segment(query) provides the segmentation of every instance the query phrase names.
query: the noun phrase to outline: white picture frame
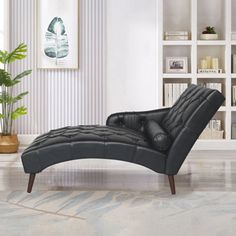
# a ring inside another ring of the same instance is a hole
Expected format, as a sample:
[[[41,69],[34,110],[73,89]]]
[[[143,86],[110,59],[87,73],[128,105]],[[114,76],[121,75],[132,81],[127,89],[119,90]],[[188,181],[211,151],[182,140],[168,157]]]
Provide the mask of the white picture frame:
[[[38,0],[37,25],[37,43],[38,47],[37,60],[37,67],[40,69],[78,69],[78,52],[79,48],[78,43],[79,39],[79,5],[78,0]]]
[[[186,57],[166,57],[166,73],[188,73],[188,58]]]

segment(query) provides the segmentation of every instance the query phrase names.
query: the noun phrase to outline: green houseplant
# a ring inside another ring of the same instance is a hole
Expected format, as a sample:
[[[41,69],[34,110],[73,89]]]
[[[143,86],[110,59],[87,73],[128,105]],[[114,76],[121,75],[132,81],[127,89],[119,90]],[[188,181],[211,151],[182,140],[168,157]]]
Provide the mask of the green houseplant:
[[[0,69],[0,103],[1,107],[0,118],[1,131],[0,140],[0,153],[10,153],[17,152],[19,144],[16,134],[13,134],[13,121],[19,117],[23,115],[27,114],[27,110],[24,106],[16,107],[15,108],[15,104],[25,96],[29,92],[23,92],[17,95],[14,95],[14,86],[20,82],[22,78],[30,74],[32,70],[26,70],[14,77],[8,72],[8,65],[13,62],[17,60],[21,60],[26,57],[27,47],[24,43],[20,43],[12,52],[2,51],[0,49],[0,63],[3,64],[3,69]]]
[[[218,39],[218,35],[215,30],[215,27],[207,26],[203,32],[202,33],[200,37],[201,40],[216,40]]]

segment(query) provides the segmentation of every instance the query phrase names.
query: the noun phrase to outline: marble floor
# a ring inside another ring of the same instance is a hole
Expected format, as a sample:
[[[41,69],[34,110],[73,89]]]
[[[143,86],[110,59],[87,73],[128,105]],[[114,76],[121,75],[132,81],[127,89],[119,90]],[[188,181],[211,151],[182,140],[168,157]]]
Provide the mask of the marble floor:
[[[177,236],[198,235],[210,236],[217,235],[236,235],[236,151],[195,151],[191,152],[176,178],[177,195],[171,196],[167,178],[138,165],[116,161],[100,160],[83,160],[63,163],[49,168],[37,176],[32,195],[25,192],[28,176],[24,174],[19,154],[9,155],[0,155],[0,235],[8,236],[17,235],[75,235],[88,236],[92,235],[111,236],[173,235]]]

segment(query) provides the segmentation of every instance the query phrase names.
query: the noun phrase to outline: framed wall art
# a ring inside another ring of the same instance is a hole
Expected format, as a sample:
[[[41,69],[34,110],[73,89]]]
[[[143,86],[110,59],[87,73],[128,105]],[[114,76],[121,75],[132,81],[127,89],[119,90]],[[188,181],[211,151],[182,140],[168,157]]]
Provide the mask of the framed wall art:
[[[74,69],[78,68],[78,45],[79,25],[78,0],[38,0],[38,21],[37,25],[38,31],[37,37],[38,41],[38,56],[37,60],[38,64],[38,68],[63,68]]]

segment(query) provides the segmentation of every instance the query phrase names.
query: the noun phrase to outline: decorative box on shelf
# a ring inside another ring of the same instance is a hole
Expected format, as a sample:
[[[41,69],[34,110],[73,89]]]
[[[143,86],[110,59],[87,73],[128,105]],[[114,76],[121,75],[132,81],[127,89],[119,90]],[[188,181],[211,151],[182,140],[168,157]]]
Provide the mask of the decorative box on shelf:
[[[200,139],[223,139],[224,130],[223,132],[223,130],[217,131],[219,130],[212,130],[208,128],[206,128],[202,133],[199,138]]]
[[[210,121],[207,126],[202,133],[199,138],[200,139],[223,139],[224,132],[225,131],[221,130],[221,120],[218,120],[214,119]]]

